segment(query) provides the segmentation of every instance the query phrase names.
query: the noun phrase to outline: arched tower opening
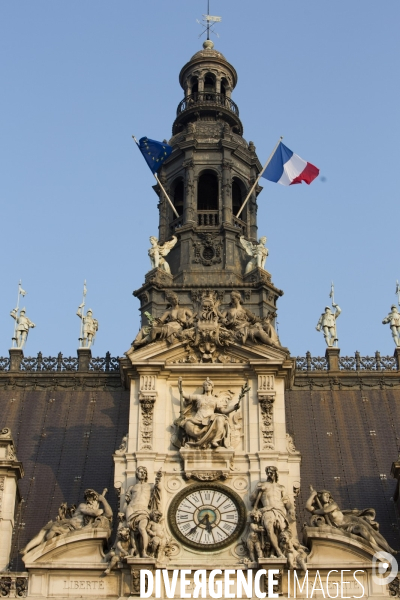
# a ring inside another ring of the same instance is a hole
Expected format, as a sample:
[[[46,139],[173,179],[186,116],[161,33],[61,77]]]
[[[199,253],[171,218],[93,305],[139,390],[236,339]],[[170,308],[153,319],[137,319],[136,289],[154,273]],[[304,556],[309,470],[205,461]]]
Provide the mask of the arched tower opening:
[[[201,174],[198,181],[197,201],[198,219],[198,225],[203,226],[217,226],[219,223],[218,210],[219,212],[219,187],[217,175],[211,171],[206,171]]]

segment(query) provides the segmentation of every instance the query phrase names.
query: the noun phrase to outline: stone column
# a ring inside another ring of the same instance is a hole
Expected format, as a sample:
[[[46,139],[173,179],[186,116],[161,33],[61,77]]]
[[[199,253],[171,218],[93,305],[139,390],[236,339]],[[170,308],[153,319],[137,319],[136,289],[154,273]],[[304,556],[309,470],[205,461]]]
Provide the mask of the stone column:
[[[247,214],[248,234],[251,240],[257,241],[258,237],[257,214],[257,192],[259,187],[258,184],[250,197],[247,206]],[[251,187],[254,183],[256,179],[257,175],[254,166],[251,170],[251,179],[249,183]],[[254,155],[255,153],[255,148],[253,145],[254,149]],[[253,154],[253,151],[250,152]]]
[[[159,210],[159,239],[160,243],[163,243],[171,237],[170,232],[170,214],[173,214],[173,218],[175,218],[175,216],[172,212],[168,201],[165,197],[161,189],[158,184],[153,188],[157,193],[159,197],[159,202],[158,206]],[[167,181],[165,176],[161,171],[159,178],[163,186],[169,195],[169,190],[167,187]]]
[[[224,159],[222,162],[222,219],[223,223],[232,224],[232,176],[231,172],[232,162]]]
[[[394,353],[394,357],[396,358],[397,366],[397,370],[400,371],[400,347],[396,347]]]
[[[17,484],[19,479],[23,476],[23,471],[22,464],[17,459],[10,429],[6,428],[0,430],[0,541],[0,572],[6,569],[10,561],[10,556],[12,536],[16,503],[19,496]]]
[[[197,208],[195,205],[195,191],[194,168],[194,164],[192,159],[184,161],[183,166],[185,170],[185,192],[184,201],[183,224],[189,223],[195,225],[196,225],[196,218]]]

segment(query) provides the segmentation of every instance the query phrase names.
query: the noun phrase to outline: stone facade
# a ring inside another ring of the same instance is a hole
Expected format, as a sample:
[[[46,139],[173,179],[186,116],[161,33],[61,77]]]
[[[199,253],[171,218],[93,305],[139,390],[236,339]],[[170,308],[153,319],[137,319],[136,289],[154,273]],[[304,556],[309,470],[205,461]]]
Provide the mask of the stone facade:
[[[139,596],[140,570],[173,569],[278,569],[278,594],[289,596],[289,570],[308,568],[311,577],[336,569],[358,569],[363,572],[353,590],[372,597],[388,596],[389,590],[372,576],[372,558],[378,550],[392,552],[400,540],[393,488],[386,475],[398,451],[397,408],[400,384],[399,360],[376,357],[373,369],[367,363],[342,361],[339,348],[328,348],[326,358],[293,359],[274,331],[278,298],[282,295],[264,265],[267,252],[257,234],[257,187],[239,220],[236,215],[261,168],[253,143],[244,141],[239,111],[231,96],[237,82],[236,71],[209,41],[182,69],[179,79],[185,95],[173,124],[172,153],[158,174],[178,213],[177,219],[158,185],[160,218],[157,251],[164,247],[168,269],[150,268],[135,295],[140,301],[142,328],[122,358],[92,359],[90,348],[79,348],[77,359],[25,359],[21,349],[14,349],[0,372],[0,398],[6,427],[12,427],[26,474],[20,485],[22,501],[15,485],[22,472],[8,428],[0,434],[0,524],[6,544],[2,544],[0,584],[1,596],[62,599],[78,597],[117,598]],[[391,472],[398,481],[400,469],[396,461]],[[262,261],[255,260],[257,251],[264,252]],[[382,525],[379,533],[374,514]],[[254,247],[254,261],[248,259]]]

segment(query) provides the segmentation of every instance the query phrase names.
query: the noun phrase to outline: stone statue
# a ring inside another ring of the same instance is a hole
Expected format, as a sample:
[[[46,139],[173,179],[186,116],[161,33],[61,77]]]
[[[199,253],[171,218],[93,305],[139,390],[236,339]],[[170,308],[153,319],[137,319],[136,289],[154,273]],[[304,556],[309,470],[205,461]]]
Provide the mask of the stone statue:
[[[305,507],[313,516],[310,522],[311,526],[323,527],[328,526],[341,529],[346,532],[359,536],[369,543],[375,551],[383,550],[391,554],[396,553],[389,545],[384,538],[379,532],[379,525],[375,520],[375,510],[371,509],[357,510],[359,509],[347,510],[341,510],[333,499],[329,491],[323,490],[317,492],[310,486],[311,494]]]
[[[157,268],[161,269],[170,274],[171,273],[169,265],[164,257],[168,255],[171,250],[176,244],[178,240],[176,236],[172,236],[172,239],[168,241],[163,244],[159,244],[158,238],[151,236],[150,239],[151,247],[148,252],[150,259],[152,269]]]
[[[148,476],[146,467],[140,466],[136,470],[136,475],[137,483],[129,487],[125,495],[125,501],[124,510],[126,521],[130,530],[131,540],[131,547],[139,549],[140,555],[143,559],[149,557],[148,551],[149,541],[149,535],[147,530],[150,520],[150,515],[152,510],[159,510],[161,503],[161,487],[160,483],[162,475],[160,471],[157,474],[154,486],[147,482]]]
[[[260,238],[257,244],[246,240],[244,236],[240,236],[240,242],[242,246],[245,250],[248,255],[252,257],[250,261],[247,264],[245,270],[245,274],[249,273],[252,270],[257,267],[265,270],[265,265],[266,259],[268,255],[268,250],[265,246],[267,239],[265,236]]]
[[[150,540],[148,549],[150,554],[158,559],[159,563],[165,561],[165,550],[167,543],[167,537],[164,526],[161,522],[163,515],[159,510],[153,510],[150,514],[150,521],[147,530]]]
[[[267,477],[267,482],[259,482],[250,497],[250,501],[253,506],[253,510],[259,510],[262,516],[261,521],[275,555],[279,558],[285,558],[279,546],[278,538],[282,532],[289,529],[290,522],[295,520],[294,508],[289,498],[284,486],[278,483],[278,469],[273,466],[269,466],[265,469]],[[261,501],[262,508],[257,508]]]
[[[85,315],[82,313],[83,305],[80,305],[76,314],[82,321],[82,336],[80,339],[80,348],[90,348],[95,338],[96,333],[98,330],[98,321],[92,317],[93,313],[90,308]]]
[[[142,345],[155,341],[156,339],[165,340],[169,343],[175,341],[177,335],[181,332],[184,327],[188,327],[192,322],[193,318],[192,312],[188,309],[179,306],[179,300],[177,295],[170,291],[166,296],[169,307],[160,318],[151,318],[150,325],[142,327],[132,344],[133,348],[135,349]]]
[[[298,540],[293,540],[293,534],[288,528],[280,533],[279,538],[279,546],[283,554],[287,559],[288,565],[288,569],[293,570],[299,569],[303,571],[307,570],[306,562],[309,551],[306,547],[300,544]]]
[[[21,349],[25,346],[30,328],[34,328],[35,324],[26,316],[26,309],[24,308],[20,309],[18,316],[18,308],[16,308],[10,312],[11,317],[16,321],[15,333],[13,338],[16,342],[17,348]]]
[[[393,339],[395,343],[396,347],[400,347],[400,314],[395,304],[391,306],[391,311],[388,316],[383,319],[382,324],[390,324],[390,327],[392,334]]]
[[[207,449],[211,448],[215,449],[221,447],[231,449],[231,437],[230,426],[228,416],[232,411],[238,410],[240,405],[238,401],[231,401],[226,403],[225,398],[219,398],[213,394],[214,383],[207,377],[203,384],[203,394],[188,394],[183,391],[181,378],[178,383],[181,398],[181,413],[179,418],[174,422],[184,433],[182,442],[185,447],[192,448]],[[183,407],[183,399],[186,404],[186,408]]]
[[[117,530],[117,539],[115,545],[105,557],[109,564],[103,574],[108,575],[113,568],[115,568],[119,561],[123,560],[128,556],[133,556],[133,550],[131,546],[130,535],[130,531],[128,527],[123,527]]]
[[[250,561],[255,562],[257,556],[257,559],[263,558],[263,552],[260,537],[260,535],[264,533],[264,527],[260,525],[261,516],[261,512],[258,510],[252,510],[250,513],[250,517],[251,521],[249,527],[249,531],[246,540],[246,545],[249,555]]]
[[[337,309],[333,314],[329,306],[325,306],[325,312],[321,314],[318,322],[316,328],[317,331],[323,331],[324,338],[328,347],[332,347],[336,343],[337,346],[338,341],[336,325],[336,320],[341,313],[341,310],[339,306],[333,302],[332,307]]]
[[[23,556],[32,549],[53,538],[60,535],[85,528],[96,528],[101,527],[107,529],[111,532],[111,524],[113,515],[112,510],[105,497],[107,490],[106,488],[101,495],[92,489],[87,489],[84,493],[85,502],[81,503],[74,511],[70,510],[71,517],[68,517],[68,511],[63,504],[59,510],[59,514],[55,521],[49,521],[29,543],[20,551]],[[99,507],[102,502],[103,508]]]
[[[248,338],[252,341],[259,341],[265,344],[271,345],[280,346],[279,339],[270,321],[272,315],[265,318],[261,319],[242,306],[242,299],[240,293],[236,291],[231,291],[231,301],[228,309],[223,315],[226,328],[235,332],[235,338],[243,344],[245,344]]]

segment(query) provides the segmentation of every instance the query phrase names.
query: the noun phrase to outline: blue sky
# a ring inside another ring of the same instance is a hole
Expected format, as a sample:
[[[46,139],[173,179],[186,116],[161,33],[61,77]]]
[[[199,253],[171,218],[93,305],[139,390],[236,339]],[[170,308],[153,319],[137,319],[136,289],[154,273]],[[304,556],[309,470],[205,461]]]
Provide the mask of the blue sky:
[[[25,355],[76,354],[79,320],[75,314],[81,300],[83,279],[87,279],[87,301],[101,325],[92,353],[120,355],[127,350],[139,327],[138,302],[131,293],[140,286],[149,267],[147,252],[149,235],[157,235],[158,217],[152,177],[130,136],[169,139],[177,105],[184,96],[177,79],[180,69],[201,46],[197,21],[206,10],[206,0],[154,0],[153,4],[129,0],[94,0],[59,2],[36,0],[8,1],[0,3],[0,77],[2,82],[0,132],[0,178],[2,274],[0,301],[0,355],[8,355],[14,325],[8,313],[15,305],[19,278],[28,293],[24,301],[28,315],[38,326],[30,332]],[[321,177],[310,186],[287,188],[264,181],[259,201],[259,233],[268,237],[269,258],[266,264],[275,285],[286,292],[279,302],[278,318],[281,341],[296,355],[325,353],[324,337],[314,329],[328,298],[331,280],[335,281],[336,299],[342,310],[338,325],[341,354],[392,354],[394,347],[389,328],[380,324],[395,299],[395,283],[400,277],[399,244],[399,58],[398,27],[400,11],[398,0],[375,2],[268,0],[211,0],[210,14],[222,16],[215,45],[235,67],[240,79],[232,97],[239,107],[245,138],[254,141],[260,161],[264,162],[281,134],[287,147],[321,169]]]

